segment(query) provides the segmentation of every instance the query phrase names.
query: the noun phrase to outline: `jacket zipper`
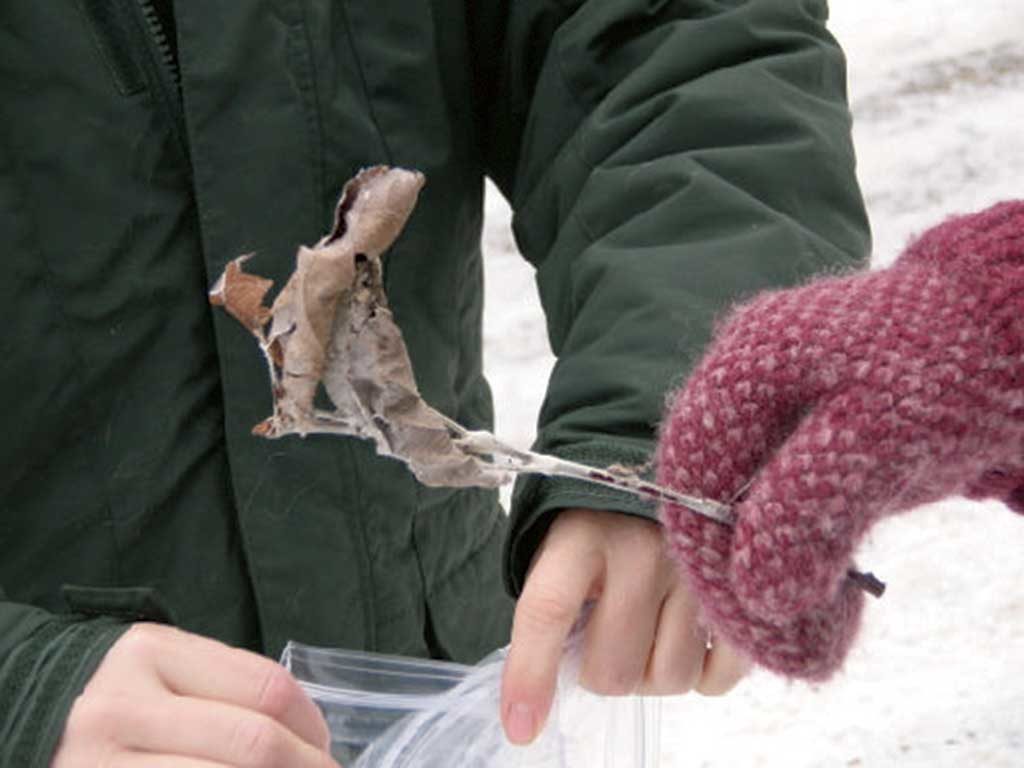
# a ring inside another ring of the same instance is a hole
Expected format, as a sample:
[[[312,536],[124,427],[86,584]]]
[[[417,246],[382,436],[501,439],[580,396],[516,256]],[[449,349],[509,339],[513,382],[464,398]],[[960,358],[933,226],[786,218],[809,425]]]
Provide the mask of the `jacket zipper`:
[[[135,36],[140,42],[140,58],[155,98],[170,120],[172,129],[187,160],[188,148],[180,81],[180,66],[170,37],[175,31],[167,29],[152,0],[120,0],[127,6],[125,10],[134,22]]]
[[[152,0],[138,0],[145,21],[158,58],[162,61],[169,77],[175,88],[180,90],[180,71],[175,49],[171,41],[175,30],[167,30],[165,24]]]

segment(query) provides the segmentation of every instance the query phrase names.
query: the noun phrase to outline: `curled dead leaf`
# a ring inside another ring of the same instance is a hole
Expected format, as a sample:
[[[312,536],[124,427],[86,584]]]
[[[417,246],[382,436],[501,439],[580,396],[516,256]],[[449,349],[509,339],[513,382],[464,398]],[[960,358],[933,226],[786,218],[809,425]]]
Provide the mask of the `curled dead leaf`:
[[[253,254],[246,254],[235,259],[228,263],[223,273],[209,292],[209,300],[212,305],[222,306],[245,327],[254,332],[260,332],[270,319],[270,311],[263,303],[264,298],[273,284],[271,280],[244,272],[243,265]]]

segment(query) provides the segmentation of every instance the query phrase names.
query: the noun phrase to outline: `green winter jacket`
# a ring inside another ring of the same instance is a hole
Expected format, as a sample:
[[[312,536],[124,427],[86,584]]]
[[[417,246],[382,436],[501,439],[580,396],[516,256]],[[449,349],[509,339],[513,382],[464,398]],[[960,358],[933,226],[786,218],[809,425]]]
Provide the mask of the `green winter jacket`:
[[[506,640],[511,607],[500,578],[513,595],[554,510],[578,505],[652,515],[644,505],[597,488],[534,478],[518,485],[510,527],[493,492],[422,489],[397,462],[377,458],[368,444],[334,437],[262,441],[249,432],[271,409],[262,360],[244,328],[207,305],[206,290],[230,258],[255,251],[252,269],[284,283],[299,243],[312,243],[326,230],[340,186],[360,168],[377,162],[419,168],[429,181],[406,231],[386,259],[386,288],[426,400],[471,428],[491,425],[491,400],[481,372],[481,207],[484,176],[490,176],[513,204],[518,245],[535,268],[557,362],[541,418],[540,449],[597,464],[646,460],[664,394],[697,356],[717,312],[738,297],[860,261],[868,249],[867,225],[854,174],[842,54],[824,29],[824,0],[188,0],[135,0],[5,0],[0,6],[0,312],[4,437],[0,446],[0,766],[46,766],[72,701],[128,621],[159,619],[276,657],[286,640],[472,661]]]

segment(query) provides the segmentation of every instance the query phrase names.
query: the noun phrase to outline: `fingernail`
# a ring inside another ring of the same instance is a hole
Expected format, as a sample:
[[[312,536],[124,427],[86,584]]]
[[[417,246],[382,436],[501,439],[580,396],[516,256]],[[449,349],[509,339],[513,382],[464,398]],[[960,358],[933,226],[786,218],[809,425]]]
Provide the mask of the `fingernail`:
[[[516,744],[526,744],[533,740],[535,733],[535,719],[533,711],[528,705],[521,703],[514,703],[509,706],[507,717],[508,734],[510,741]]]

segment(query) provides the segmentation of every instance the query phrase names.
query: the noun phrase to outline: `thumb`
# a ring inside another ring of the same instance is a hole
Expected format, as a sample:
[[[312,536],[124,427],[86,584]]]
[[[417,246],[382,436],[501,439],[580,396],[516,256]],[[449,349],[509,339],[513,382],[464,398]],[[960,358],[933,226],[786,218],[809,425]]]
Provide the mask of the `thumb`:
[[[512,743],[525,744],[534,740],[545,724],[550,711],[557,683],[558,672],[566,641],[586,601],[595,588],[603,569],[603,562],[596,550],[586,552],[578,540],[560,537],[556,520],[536,558],[516,607],[509,651],[503,671],[501,699],[501,718],[506,735]]]
[[[810,412],[755,478],[746,499],[736,507],[737,520],[731,543],[729,582],[747,613],[779,626],[835,601],[846,576],[855,548],[874,521],[911,501],[927,501],[915,496],[930,467],[929,441],[922,428],[890,411],[865,418],[862,400],[878,396],[856,387]]]

